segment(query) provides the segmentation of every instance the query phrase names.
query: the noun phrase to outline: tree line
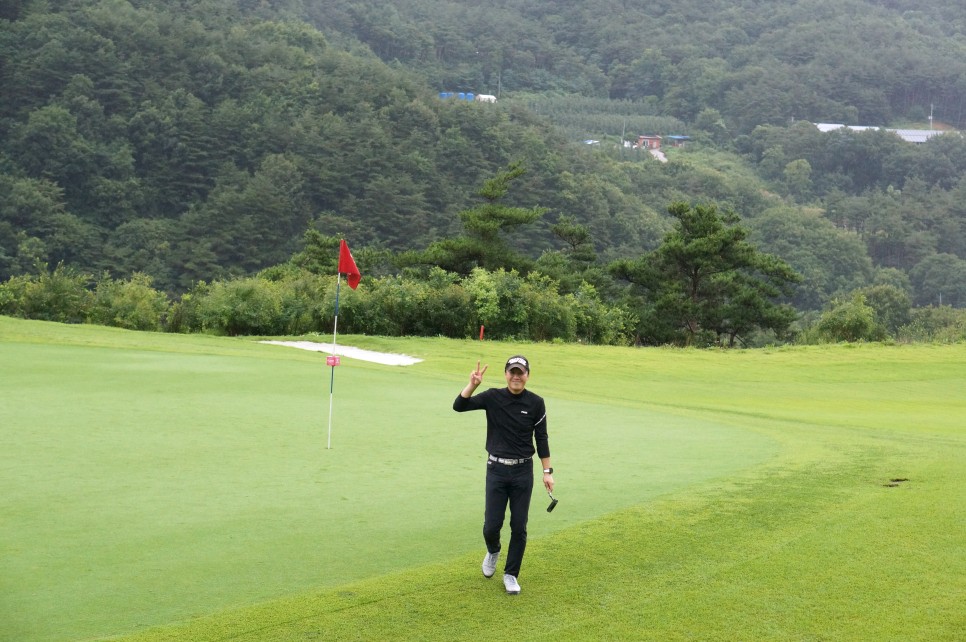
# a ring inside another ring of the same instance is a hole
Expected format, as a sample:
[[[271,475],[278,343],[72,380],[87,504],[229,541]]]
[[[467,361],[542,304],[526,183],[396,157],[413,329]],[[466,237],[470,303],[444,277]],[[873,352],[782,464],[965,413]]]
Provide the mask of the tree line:
[[[469,225],[465,243],[442,246],[421,256],[394,257],[410,265],[397,275],[363,277],[364,287],[341,294],[340,281],[331,280],[337,269],[339,239],[308,231],[304,249],[286,262],[251,277],[199,283],[175,301],[152,287],[151,278],[141,273],[120,281],[103,274],[98,279],[60,264],[53,269],[38,265],[36,274],[15,276],[0,285],[0,314],[68,323],[94,323],[136,330],[267,336],[321,334],[333,326],[338,308],[342,332],[394,336],[473,337],[477,325],[488,327],[491,338],[533,341],[560,341],[618,345],[752,346],[791,342],[882,340],[958,342],[966,339],[966,311],[940,305],[915,308],[903,289],[886,283],[853,291],[846,300],[833,299],[820,316],[799,325],[795,308],[779,301],[801,277],[785,261],[754,248],[735,214],[678,202],[669,209],[677,222],[658,248],[634,261],[615,261],[606,268],[607,276],[627,284],[619,297],[603,296],[590,281],[606,276],[591,266],[585,228],[566,222],[555,231],[571,243],[568,253],[547,254],[526,273],[465,263],[459,273],[426,262],[429,257],[462,256],[469,246],[481,258],[516,259],[497,236]],[[513,209],[491,204],[491,218],[499,229],[526,222]],[[384,252],[363,251],[359,261],[366,273],[392,258]],[[564,264],[569,284],[549,275]],[[514,175],[513,169],[494,182]]]

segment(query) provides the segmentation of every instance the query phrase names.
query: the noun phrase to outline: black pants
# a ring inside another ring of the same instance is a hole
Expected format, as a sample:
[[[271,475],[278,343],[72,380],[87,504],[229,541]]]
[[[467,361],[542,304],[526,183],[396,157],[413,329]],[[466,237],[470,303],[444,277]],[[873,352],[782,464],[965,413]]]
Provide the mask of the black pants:
[[[493,553],[501,550],[500,536],[508,504],[510,509],[510,523],[511,535],[503,572],[515,576],[519,575],[526,546],[528,514],[534,481],[532,462],[509,466],[491,461],[487,461],[485,516],[483,530],[483,536],[488,552]]]

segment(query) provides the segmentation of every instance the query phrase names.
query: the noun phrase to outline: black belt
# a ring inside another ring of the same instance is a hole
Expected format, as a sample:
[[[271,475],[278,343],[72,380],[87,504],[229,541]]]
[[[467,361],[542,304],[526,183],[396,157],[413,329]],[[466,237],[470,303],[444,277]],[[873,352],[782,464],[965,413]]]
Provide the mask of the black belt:
[[[519,459],[509,459],[496,457],[493,455],[489,455],[488,458],[489,460],[506,465],[516,465],[526,463],[532,461],[532,457],[530,457]]]

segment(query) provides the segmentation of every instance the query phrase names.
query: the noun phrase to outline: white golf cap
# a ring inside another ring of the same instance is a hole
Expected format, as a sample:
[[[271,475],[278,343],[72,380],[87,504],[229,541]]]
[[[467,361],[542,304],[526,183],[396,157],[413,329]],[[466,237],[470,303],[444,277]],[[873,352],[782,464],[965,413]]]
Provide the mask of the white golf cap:
[[[529,374],[530,370],[529,364],[527,359],[521,355],[516,355],[509,358],[505,366],[505,372],[515,368],[522,370]]]

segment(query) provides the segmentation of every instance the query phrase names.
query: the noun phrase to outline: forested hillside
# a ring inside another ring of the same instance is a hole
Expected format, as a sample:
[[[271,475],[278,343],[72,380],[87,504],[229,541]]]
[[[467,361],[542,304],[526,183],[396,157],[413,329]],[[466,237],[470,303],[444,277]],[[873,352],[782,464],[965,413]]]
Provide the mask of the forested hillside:
[[[352,36],[387,61],[398,60],[419,71],[438,89],[485,92],[550,91],[648,102],[658,111],[692,123],[706,107],[719,110],[733,133],[748,133],[760,124],[787,124],[791,119],[883,126],[900,119],[924,120],[933,104],[935,118],[961,129],[966,122],[966,8],[960,3],[937,0],[803,0],[770,2],[753,0],[560,0],[554,2],[450,0],[334,0],[322,3],[306,0],[306,11],[326,34]]]
[[[599,211],[584,215],[602,246],[636,251],[657,241],[664,198],[650,198],[632,169],[612,166],[601,182],[594,162],[522,108],[438,100],[434,91],[403,70],[391,69],[374,58],[339,51],[311,26],[288,19],[267,19],[235,10],[235,3],[145,3],[108,0],[24,5],[13,21],[0,21],[0,85],[0,277],[30,270],[37,259],[116,273],[147,272],[165,289],[181,290],[197,280],[246,273],[286,260],[310,224],[330,234],[346,234],[358,245],[377,245],[397,250],[423,247],[460,229],[456,213],[470,204],[483,181],[516,159],[530,168],[527,180],[511,196],[524,205],[556,206],[571,198],[570,189],[606,200]],[[551,236],[543,224],[528,239],[533,254],[549,246]]]
[[[466,232],[466,212],[480,206],[482,185],[517,162],[524,169],[500,198],[506,206],[545,212],[531,223],[500,232],[509,246],[572,293],[584,278],[615,299],[626,294],[607,265],[654,251],[675,223],[667,210],[673,202],[711,203],[737,214],[759,248],[784,259],[804,278],[786,298],[800,310],[817,310],[860,288],[887,286],[906,292],[916,305],[966,303],[966,142],[955,132],[915,145],[884,131],[821,133],[810,122],[962,129],[966,122],[966,8],[939,0],[765,2],[688,0],[561,2],[429,0],[279,0],[275,2],[96,0],[27,1],[0,4],[0,280],[62,262],[84,272],[126,278],[141,272],[174,297],[198,283],[248,275],[284,263],[303,249],[306,230],[350,238],[357,253],[382,257],[365,265],[373,277],[430,260]],[[621,144],[644,134],[686,134],[688,145],[666,150],[668,163]],[[496,103],[439,98],[441,90],[494,94]]]

